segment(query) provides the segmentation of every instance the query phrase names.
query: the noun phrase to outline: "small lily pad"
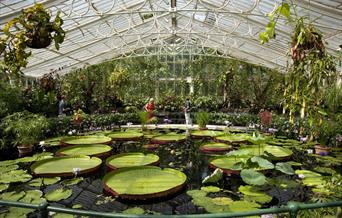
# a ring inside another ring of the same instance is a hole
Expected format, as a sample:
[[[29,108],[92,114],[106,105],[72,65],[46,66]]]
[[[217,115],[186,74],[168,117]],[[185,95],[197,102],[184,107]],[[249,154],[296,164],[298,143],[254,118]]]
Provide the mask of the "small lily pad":
[[[220,188],[215,186],[203,186],[205,187],[201,187],[201,190],[206,192],[209,193],[215,193],[220,191]]]
[[[215,197],[217,198],[213,198],[212,201],[215,205],[226,206],[230,205],[233,201],[233,200],[227,197]]]
[[[17,201],[23,197],[25,196],[25,192],[23,191],[19,192],[14,191],[10,192],[7,192],[3,193],[0,195],[0,199],[10,201]]]
[[[31,180],[32,176],[25,171],[23,170],[12,170],[14,171],[10,171],[3,174],[0,174],[0,181],[7,184],[17,182],[26,182],[30,180]]]
[[[39,187],[43,185],[51,185],[56,183],[60,181],[62,179],[59,177],[54,177],[52,178],[37,178],[30,181],[28,183],[29,186],[38,187]]]
[[[273,169],[274,167],[274,166],[271,162],[266,159],[263,158],[259,156],[255,156],[251,158],[251,161],[257,163],[258,163],[259,166],[264,169]]]
[[[248,201],[233,201],[229,206],[229,210],[232,212],[237,212],[248,211],[255,210],[260,207],[260,205],[256,203]]]
[[[45,194],[45,198],[49,201],[58,201],[63,200],[68,198],[72,195],[72,191],[71,189],[67,189],[60,188],[53,190]]]
[[[82,182],[84,178],[82,177],[75,177],[75,178],[63,180],[61,183],[66,186],[76,185],[77,184],[81,182],[81,180]]]
[[[127,209],[121,212],[124,214],[128,214],[141,215],[145,213],[144,209],[143,209],[139,207],[135,207]]]
[[[1,184],[0,182],[0,192],[2,192],[8,189],[9,185],[10,184]]]
[[[8,172],[11,171],[18,169],[20,167],[17,165],[10,165],[6,166],[2,166],[0,169],[0,174],[3,174]]]
[[[257,187],[253,186],[240,186],[239,189],[240,192],[243,193],[245,197],[243,198],[246,200],[261,203],[267,203],[271,201],[272,199],[272,197],[266,194],[261,190]]]

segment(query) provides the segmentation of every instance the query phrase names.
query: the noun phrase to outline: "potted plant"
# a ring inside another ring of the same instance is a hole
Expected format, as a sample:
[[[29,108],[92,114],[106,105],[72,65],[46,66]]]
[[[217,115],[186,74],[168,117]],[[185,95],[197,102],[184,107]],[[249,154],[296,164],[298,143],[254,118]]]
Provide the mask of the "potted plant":
[[[1,126],[4,130],[7,135],[12,135],[14,144],[18,149],[20,156],[24,156],[32,152],[34,144],[37,143],[43,134],[43,130],[48,127],[48,121],[44,116],[27,112],[16,112],[4,118]]]
[[[27,63],[27,58],[31,55],[31,51],[26,51],[26,47],[35,48],[44,48],[50,45],[53,39],[57,50],[59,49],[59,45],[64,41],[65,31],[62,29],[63,21],[60,16],[60,11],[58,11],[54,20],[51,20],[51,14],[49,11],[45,10],[43,4],[35,4],[34,6],[22,10],[22,14],[8,22],[1,31],[5,34],[0,40],[0,55],[4,55],[4,61],[9,70],[15,73],[20,71],[21,67],[26,67]]]
[[[207,128],[206,126],[209,122],[209,114],[206,112],[197,112],[195,118],[196,118],[196,122],[198,125],[200,130],[206,130]]]

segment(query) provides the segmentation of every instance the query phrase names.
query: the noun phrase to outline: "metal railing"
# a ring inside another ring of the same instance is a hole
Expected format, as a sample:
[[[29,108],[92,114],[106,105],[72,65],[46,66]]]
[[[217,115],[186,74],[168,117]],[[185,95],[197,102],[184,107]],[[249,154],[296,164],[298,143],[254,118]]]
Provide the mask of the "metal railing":
[[[302,210],[316,209],[321,208],[342,206],[342,200],[338,201],[319,203],[306,204],[297,202],[290,202],[285,206],[275,208],[261,209],[252,211],[229,213],[207,214],[178,215],[137,215],[117,213],[105,213],[93,211],[76,209],[64,208],[54,206],[50,206],[47,202],[37,205],[38,204],[32,204],[20,202],[6,201],[0,200],[0,205],[12,207],[17,207],[28,208],[37,210],[40,218],[47,218],[50,211],[51,212],[56,212],[69,214],[76,215],[96,217],[123,218],[130,218],[134,217],[147,218],[164,218],[168,217],[177,218],[219,218],[240,217],[253,216],[257,215],[270,214],[289,213],[291,218],[297,217],[298,212]]]

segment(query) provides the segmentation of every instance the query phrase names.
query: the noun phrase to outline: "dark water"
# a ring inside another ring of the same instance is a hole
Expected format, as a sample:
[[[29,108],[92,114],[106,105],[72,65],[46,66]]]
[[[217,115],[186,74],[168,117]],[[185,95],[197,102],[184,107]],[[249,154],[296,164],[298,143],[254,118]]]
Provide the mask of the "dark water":
[[[191,201],[192,199],[186,193],[187,190],[198,189],[201,187],[201,182],[207,175],[211,173],[208,167],[208,161],[210,156],[199,151],[200,144],[208,143],[208,141],[198,140],[187,140],[187,142],[161,145],[155,151],[148,151],[141,146],[149,142],[137,142],[113,143],[113,154],[128,152],[151,152],[157,154],[160,158],[160,167],[164,168],[169,167],[183,171],[188,177],[187,185],[183,191],[167,198],[163,198],[148,202],[125,202],[118,199],[114,199],[107,198],[103,193],[101,180],[106,172],[106,167],[102,166],[101,170],[87,177],[79,184],[68,187],[73,189],[73,193],[71,197],[56,203],[51,203],[51,205],[70,208],[76,204],[82,204],[82,209],[93,210],[103,212],[120,212],[128,208],[136,206],[140,207],[150,213],[156,212],[164,214],[183,214],[206,213],[205,209],[195,206]],[[274,197],[270,203],[263,205],[263,207],[277,206],[285,204],[289,201],[299,201],[304,202],[308,200],[311,194],[308,188],[301,186],[294,188],[289,188],[285,190],[270,186],[265,192]],[[245,183],[237,176],[225,177],[221,183],[219,184],[220,188],[236,192],[239,186]],[[275,172],[266,174],[267,177],[281,177],[286,180],[294,180],[296,176],[290,176]],[[237,200],[241,197],[237,194],[225,193],[222,192],[218,193],[211,193],[210,196],[229,197]],[[62,186],[59,184],[55,184],[47,187],[42,187],[41,190],[45,193],[56,188]],[[15,190],[22,189],[34,189],[26,185],[22,185],[11,188]],[[301,154],[295,152],[294,161],[300,160]],[[50,148],[48,151],[54,152],[57,148]]]

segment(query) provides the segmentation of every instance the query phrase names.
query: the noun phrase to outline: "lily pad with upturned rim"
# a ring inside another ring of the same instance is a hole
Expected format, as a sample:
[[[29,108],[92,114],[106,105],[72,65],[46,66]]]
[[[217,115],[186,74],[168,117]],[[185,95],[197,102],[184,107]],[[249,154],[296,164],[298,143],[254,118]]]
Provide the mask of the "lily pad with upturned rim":
[[[35,162],[31,167],[31,171],[34,175],[44,177],[52,177],[59,176],[63,177],[74,176],[74,170],[77,169],[77,174],[80,175],[87,173],[92,172],[96,170],[101,166],[102,160],[98,158],[94,157],[84,156],[66,156],[64,157],[56,157]]]
[[[182,142],[186,140],[186,135],[180,134],[176,134],[172,133],[174,134],[168,134],[154,137],[151,139],[151,143],[160,144],[166,144],[171,143]]]
[[[243,133],[240,133],[236,134],[231,134],[220,136],[215,137],[215,140],[219,142],[234,144],[248,142],[248,141],[251,137],[251,135]]]
[[[141,167],[136,167],[124,168],[113,171],[105,175],[103,179],[104,187],[105,190],[115,196],[118,196],[123,199],[140,200],[151,199],[161,197],[165,197],[171,194],[173,194],[181,190],[185,183],[187,178],[185,174],[180,171],[174,169],[168,168],[161,169],[161,168],[153,166],[143,166]]]
[[[100,144],[110,144],[112,140],[111,138],[106,136],[100,135],[88,135],[84,136],[74,136],[68,137],[61,139],[61,145],[67,146],[74,145],[81,145]]]
[[[143,138],[143,133],[134,131],[126,131],[122,132],[113,132],[106,135],[111,138],[114,141],[137,141]]]
[[[206,144],[200,147],[200,150],[205,153],[225,152],[231,150],[232,148],[232,146],[224,143],[210,143]]]
[[[109,155],[112,149],[110,146],[102,144],[94,144],[92,145],[80,145],[70,146],[63,148],[59,149],[56,153],[57,156],[68,156],[83,155],[99,157],[104,157]]]
[[[219,136],[225,134],[221,131],[207,130],[196,130],[192,132],[191,131],[191,136],[196,139],[197,138],[201,139],[202,138],[209,138]]]
[[[149,165],[157,165],[159,162],[159,158],[157,155],[149,153],[150,154],[138,153],[124,153],[120,154],[114,155],[106,159],[106,164],[109,169],[113,170],[126,167],[144,166]]]
[[[262,145],[254,145],[252,146],[245,146],[240,148],[239,150],[243,150],[247,151],[254,156],[258,156],[270,154],[271,156],[271,158],[278,159],[282,159],[289,158],[293,153],[290,149],[281,147],[280,146]]]

